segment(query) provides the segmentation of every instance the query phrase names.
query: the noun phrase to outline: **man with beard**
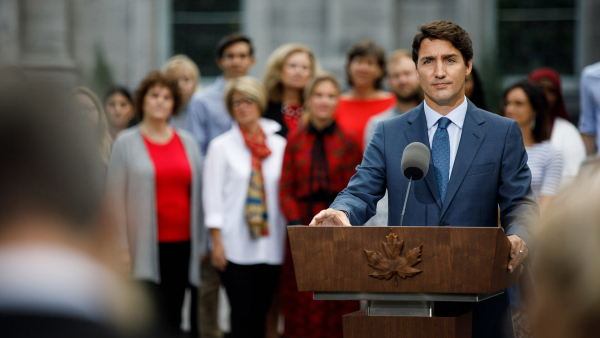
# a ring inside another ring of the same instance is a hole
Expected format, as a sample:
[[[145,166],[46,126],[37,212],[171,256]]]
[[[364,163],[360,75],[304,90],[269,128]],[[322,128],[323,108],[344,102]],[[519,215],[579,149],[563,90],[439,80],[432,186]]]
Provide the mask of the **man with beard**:
[[[366,148],[372,138],[378,123],[398,116],[418,106],[423,101],[423,94],[416,71],[416,67],[410,52],[405,50],[395,50],[388,61],[387,67],[388,81],[390,88],[396,96],[397,100],[396,106],[386,111],[371,118],[367,124],[365,134],[364,147]],[[388,221],[388,197],[386,192],[385,196],[378,202],[376,213],[365,225],[368,226],[386,226]]]
[[[365,132],[364,147],[368,145],[372,138],[376,127],[378,123],[398,116],[414,108],[421,103],[423,99],[423,95],[417,75],[416,71],[416,67],[410,52],[406,50],[395,50],[392,54],[387,63],[387,74],[389,86],[392,91],[396,96],[397,100],[396,106],[382,113],[372,117],[367,124]]]

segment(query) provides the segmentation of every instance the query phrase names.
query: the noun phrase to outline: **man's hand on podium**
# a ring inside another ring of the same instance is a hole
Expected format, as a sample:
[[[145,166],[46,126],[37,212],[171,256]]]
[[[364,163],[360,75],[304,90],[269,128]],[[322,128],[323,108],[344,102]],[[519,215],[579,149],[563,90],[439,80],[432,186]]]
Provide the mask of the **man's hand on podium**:
[[[323,210],[316,215],[312,220],[309,226],[351,226],[349,220],[344,211],[335,210],[330,208],[329,209]]]
[[[526,244],[518,235],[514,235],[507,236],[511,244],[510,256],[510,260],[508,264],[508,270],[512,273],[514,269],[520,265],[525,259],[529,255],[529,250]]]

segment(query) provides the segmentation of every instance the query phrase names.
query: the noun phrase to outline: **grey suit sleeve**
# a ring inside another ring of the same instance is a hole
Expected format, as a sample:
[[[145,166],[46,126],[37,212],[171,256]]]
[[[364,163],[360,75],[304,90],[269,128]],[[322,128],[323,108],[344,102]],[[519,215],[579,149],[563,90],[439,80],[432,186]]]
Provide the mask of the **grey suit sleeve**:
[[[505,230],[506,235],[516,235],[523,239],[532,253],[533,251],[533,245],[531,237],[531,226],[539,220],[539,209],[530,186],[531,182],[531,173],[527,163],[528,158],[525,149],[520,129],[515,121],[511,121],[506,137],[500,174],[501,176],[500,185],[498,191],[498,197],[501,214],[501,223]]]
[[[117,249],[124,251],[129,250],[128,240],[126,200],[127,198],[127,166],[125,145],[123,139],[117,139],[113,147],[109,162],[107,176],[107,195],[113,223],[115,231],[117,235]]]
[[[336,198],[330,208],[345,211],[348,215],[349,220],[351,225],[362,225],[372,217],[376,212],[376,206],[378,201],[384,196],[387,184],[385,165],[384,138],[384,124],[380,122],[377,126],[372,140],[369,144],[364,154],[362,162],[357,168],[357,172],[350,180],[348,185]]]

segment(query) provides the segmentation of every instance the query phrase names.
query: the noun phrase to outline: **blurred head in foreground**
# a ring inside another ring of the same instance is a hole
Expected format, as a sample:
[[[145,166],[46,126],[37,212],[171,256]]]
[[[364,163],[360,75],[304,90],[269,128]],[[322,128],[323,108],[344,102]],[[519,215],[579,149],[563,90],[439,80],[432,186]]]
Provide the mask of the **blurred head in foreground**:
[[[71,101],[69,93],[37,88],[23,82],[14,84],[0,83],[0,197],[0,325],[3,337],[56,336],[70,337],[76,332],[85,337],[87,329],[98,333],[98,337],[111,336],[109,327],[116,327],[132,318],[132,309],[126,305],[133,295],[122,287],[121,281],[102,263],[106,250],[110,250],[110,231],[101,225],[101,208],[103,197],[103,160],[98,151],[95,127],[88,117],[77,112],[68,105]],[[61,333],[40,331],[57,329]]]
[[[598,206],[600,195],[597,183],[593,187],[587,182],[576,184],[567,192],[555,200],[554,207],[549,209],[547,216],[537,229],[535,260],[533,264],[533,282],[536,288],[536,301],[532,304],[531,323],[536,337],[550,338],[557,337],[597,337],[600,333],[600,210]]]

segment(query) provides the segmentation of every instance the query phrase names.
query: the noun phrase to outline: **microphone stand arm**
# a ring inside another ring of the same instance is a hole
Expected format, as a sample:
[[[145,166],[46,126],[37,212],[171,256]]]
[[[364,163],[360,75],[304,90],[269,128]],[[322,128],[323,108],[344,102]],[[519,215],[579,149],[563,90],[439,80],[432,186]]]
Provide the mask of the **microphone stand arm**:
[[[412,177],[411,175],[409,182],[404,204],[401,216],[401,221],[400,226],[403,226],[403,222],[405,214],[405,212],[409,195],[412,183]]]

